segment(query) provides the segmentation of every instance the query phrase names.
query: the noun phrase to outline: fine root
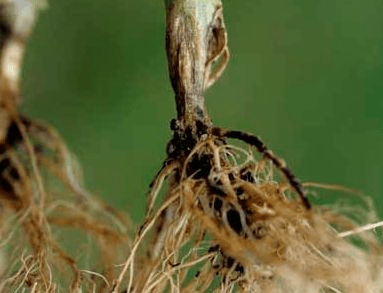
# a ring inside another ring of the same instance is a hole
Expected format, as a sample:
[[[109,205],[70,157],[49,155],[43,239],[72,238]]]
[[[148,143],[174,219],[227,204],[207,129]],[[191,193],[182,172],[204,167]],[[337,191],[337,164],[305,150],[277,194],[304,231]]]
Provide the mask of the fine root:
[[[356,240],[345,237],[347,232],[366,222],[371,207],[366,208],[359,222],[343,213],[337,212],[330,208],[316,206],[309,208],[294,197],[290,190],[289,184],[295,192],[298,186],[303,189],[302,185],[292,185],[289,177],[275,160],[261,151],[263,158],[257,160],[251,152],[222,142],[222,136],[208,135],[198,143],[182,161],[181,157],[162,168],[152,186],[145,223],[137,234],[132,250],[113,288],[113,292],[149,292],[342,292],[379,292],[382,285],[382,270],[381,245],[372,231],[356,234]],[[154,202],[164,185],[167,181],[167,190],[162,203],[154,212]],[[285,175],[288,184],[280,181],[273,170],[273,165]],[[221,131],[231,138],[239,136]]]
[[[131,225],[127,218],[90,194],[82,187],[79,165],[74,159],[57,133],[49,126],[12,112],[12,121],[9,125],[5,141],[1,144],[0,203],[1,212],[0,219],[0,232],[2,236],[0,251],[4,258],[1,265],[0,276],[0,292],[22,292],[28,289],[32,292],[58,292],[62,290],[76,292],[81,289],[97,287],[100,292],[106,289],[116,276],[115,264],[126,257],[125,246],[129,244],[128,231]],[[70,247],[78,245],[77,241],[84,242],[80,245],[86,250],[85,254],[74,253]],[[71,241],[71,231],[77,231],[83,234]],[[88,256],[86,262],[84,254]]]

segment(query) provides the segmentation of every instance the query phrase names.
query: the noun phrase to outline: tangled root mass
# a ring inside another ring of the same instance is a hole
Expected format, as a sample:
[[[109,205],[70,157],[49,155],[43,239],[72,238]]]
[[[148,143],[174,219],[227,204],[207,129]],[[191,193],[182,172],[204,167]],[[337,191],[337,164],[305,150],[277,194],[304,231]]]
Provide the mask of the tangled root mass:
[[[168,148],[168,158],[153,183],[145,222],[133,243],[133,250],[120,276],[129,271],[129,277],[125,285],[129,292],[318,292],[379,292],[382,285],[381,272],[381,247],[375,235],[369,232],[358,235],[356,242],[339,236],[342,231],[351,230],[367,220],[368,208],[364,211],[366,216],[360,223],[327,207],[311,207],[303,188],[297,180],[286,175],[286,166],[279,163],[279,158],[271,159],[268,152],[262,152],[263,158],[257,159],[251,152],[227,143],[228,136],[216,134],[230,133],[216,128],[212,133],[208,131],[198,139],[186,144],[187,148],[176,150],[177,139],[183,136],[176,133]],[[168,183],[168,189],[160,205],[156,207],[155,202],[166,179]],[[305,196],[297,199],[290,190],[300,192],[297,185]],[[275,167],[288,179],[284,183],[275,172]],[[235,137],[250,137],[242,134]],[[186,133],[183,138],[189,139]]]
[[[304,188],[284,162],[273,154],[258,137],[238,131],[226,130],[212,126],[204,105],[203,92],[220,77],[229,59],[229,54],[221,1],[185,1],[166,1],[167,13],[167,50],[170,76],[175,94],[179,119],[172,122],[173,137],[167,146],[167,158],[151,186],[145,218],[140,228],[134,233],[127,216],[88,193],[83,187],[81,168],[56,131],[48,125],[19,114],[18,107],[21,99],[18,80],[24,46],[41,5],[38,0],[0,0],[0,165],[0,292],[29,292],[33,293],[74,292],[150,293],[155,292],[243,292],[380,293],[383,287],[382,260],[382,247],[374,232],[366,231],[355,234],[355,228],[377,220],[371,205],[325,207],[311,205]],[[228,143],[229,139],[242,140],[250,149],[244,149]],[[195,17],[207,13],[201,20]],[[253,154],[254,149],[261,157]]]

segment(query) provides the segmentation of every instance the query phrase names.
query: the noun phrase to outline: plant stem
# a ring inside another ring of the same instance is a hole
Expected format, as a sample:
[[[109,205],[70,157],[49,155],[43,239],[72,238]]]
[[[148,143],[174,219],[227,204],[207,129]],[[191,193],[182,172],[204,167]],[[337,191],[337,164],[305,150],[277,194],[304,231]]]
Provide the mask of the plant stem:
[[[195,130],[197,121],[201,122],[205,125],[210,125],[211,123],[205,107],[204,98],[204,90],[211,85],[212,74],[210,72],[211,65],[215,61],[225,52],[227,53],[226,31],[224,26],[222,14],[222,4],[220,0],[165,0],[167,15],[166,46],[170,79],[175,95],[178,120],[182,129],[190,128]],[[224,63],[222,67],[226,65],[228,58],[225,58]],[[214,77],[213,81],[218,77]]]

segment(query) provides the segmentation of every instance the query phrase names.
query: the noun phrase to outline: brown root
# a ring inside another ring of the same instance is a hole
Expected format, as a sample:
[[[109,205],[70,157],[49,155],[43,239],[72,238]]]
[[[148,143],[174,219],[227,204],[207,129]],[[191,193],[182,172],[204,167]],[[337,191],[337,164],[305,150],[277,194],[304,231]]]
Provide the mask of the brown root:
[[[126,217],[88,193],[81,185],[80,168],[57,133],[50,126],[14,114],[15,123],[10,124],[13,128],[8,131],[8,136],[17,137],[11,143],[4,143],[3,162],[9,162],[2,171],[2,179],[0,193],[2,214],[0,227],[2,236],[1,251],[6,255],[0,273],[0,292],[15,292],[28,289],[32,292],[57,292],[61,290],[75,292],[96,287],[101,292],[109,287],[116,275],[116,263],[121,262],[126,254],[125,247],[129,242],[128,232],[130,224]],[[82,245],[85,253],[73,252],[76,245]],[[77,231],[84,236],[76,236],[71,242],[70,235]],[[85,254],[88,260],[84,261]]]
[[[382,269],[381,246],[374,234],[368,231],[358,235],[358,244],[338,234],[344,231],[350,230],[365,222],[356,222],[346,215],[324,207],[318,207],[308,210],[294,198],[284,182],[279,182],[270,165],[263,160],[256,161],[251,153],[239,148],[217,142],[215,137],[210,137],[198,143],[181,165],[162,170],[150,194],[158,194],[165,177],[169,178],[168,190],[163,203],[154,214],[150,208],[145,223],[137,236],[129,257],[114,287],[114,293],[126,286],[128,292],[317,292],[380,292]],[[365,216],[370,212],[366,208]],[[173,175],[169,176],[170,169]]]

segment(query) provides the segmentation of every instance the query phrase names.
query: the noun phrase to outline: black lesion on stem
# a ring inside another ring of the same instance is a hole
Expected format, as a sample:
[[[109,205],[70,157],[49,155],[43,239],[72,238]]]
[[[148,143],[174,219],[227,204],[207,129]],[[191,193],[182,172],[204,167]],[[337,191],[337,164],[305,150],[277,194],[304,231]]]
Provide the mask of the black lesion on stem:
[[[199,140],[203,135],[208,133],[209,126],[202,121],[198,120],[195,123],[195,125],[190,125],[185,128],[180,121],[176,119],[171,120],[170,127],[173,132],[173,138],[169,142],[167,146],[167,152],[168,158],[177,159],[186,158],[195,146]]]
[[[205,114],[203,110],[200,106],[197,105],[196,107],[195,105],[194,112],[198,122],[198,120],[202,121],[205,120]]]
[[[12,33],[11,25],[8,20],[6,15],[7,13],[6,8],[7,10],[7,4],[3,3],[0,3],[0,50],[3,48],[7,40],[11,37]]]

